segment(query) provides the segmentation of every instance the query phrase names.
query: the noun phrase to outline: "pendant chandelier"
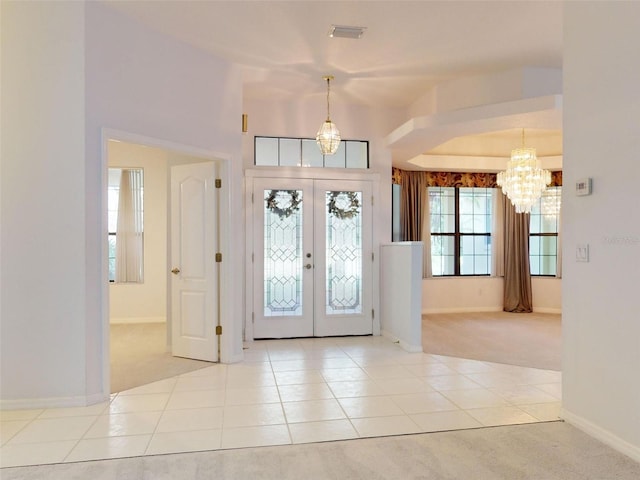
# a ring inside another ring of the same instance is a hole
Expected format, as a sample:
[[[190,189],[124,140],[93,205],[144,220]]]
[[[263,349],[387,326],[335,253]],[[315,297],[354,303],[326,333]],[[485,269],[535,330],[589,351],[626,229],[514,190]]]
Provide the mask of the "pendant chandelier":
[[[511,201],[515,208],[517,213],[530,213],[532,206],[539,199],[546,188],[551,182],[551,175],[549,171],[541,169],[538,162],[535,148],[525,148],[524,137],[524,128],[522,131],[522,148],[512,150],[510,159],[507,165],[507,170],[497,173],[497,184],[501,187],[503,192]]]
[[[335,154],[339,146],[341,139],[340,134],[336,126],[330,119],[329,97],[330,91],[330,82],[335,77],[331,76],[325,76],[323,77],[327,82],[327,119],[321,126],[316,137],[316,141],[323,155],[331,155]]]

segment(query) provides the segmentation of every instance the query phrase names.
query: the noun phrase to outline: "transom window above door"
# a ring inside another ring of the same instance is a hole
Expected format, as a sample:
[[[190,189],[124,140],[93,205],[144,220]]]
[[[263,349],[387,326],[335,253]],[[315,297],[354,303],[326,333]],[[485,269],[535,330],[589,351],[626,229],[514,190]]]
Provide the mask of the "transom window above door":
[[[314,139],[278,137],[267,137],[255,136],[254,141],[254,162],[256,166],[304,167],[327,168],[369,169],[369,146],[368,141],[348,140],[341,141],[337,152],[332,155],[322,155]]]

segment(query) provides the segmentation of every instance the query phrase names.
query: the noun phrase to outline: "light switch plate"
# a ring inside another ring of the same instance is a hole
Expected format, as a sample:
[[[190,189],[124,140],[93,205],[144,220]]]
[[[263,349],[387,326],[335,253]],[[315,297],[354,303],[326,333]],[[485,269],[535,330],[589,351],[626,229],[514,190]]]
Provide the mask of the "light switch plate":
[[[576,262],[589,262],[589,245],[587,244],[578,244],[576,247]]]
[[[576,181],[576,195],[581,196],[590,195],[592,191],[592,179],[589,177]]]

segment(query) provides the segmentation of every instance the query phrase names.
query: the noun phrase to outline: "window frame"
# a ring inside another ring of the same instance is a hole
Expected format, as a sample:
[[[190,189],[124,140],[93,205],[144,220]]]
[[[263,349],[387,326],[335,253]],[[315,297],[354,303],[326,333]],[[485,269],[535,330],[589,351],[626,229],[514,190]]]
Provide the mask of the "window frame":
[[[492,190],[488,187],[461,187],[456,186],[452,187],[427,187],[427,197],[429,188],[437,188],[441,189],[448,188],[452,188],[454,192],[454,231],[442,233],[430,231],[431,237],[442,237],[454,239],[453,255],[454,263],[454,269],[452,274],[433,274],[433,270],[431,273],[433,278],[446,277],[487,277],[491,276],[491,267],[489,264],[488,273],[479,273],[467,274],[461,273],[461,259],[462,255],[461,248],[463,237],[470,237],[474,238],[481,237],[488,237],[491,241],[492,232],[478,233],[474,232],[470,233],[462,232],[460,226],[461,209],[460,204],[460,192],[461,188],[470,188],[475,189]],[[489,215],[493,214],[492,209],[489,209]],[[429,214],[430,218],[432,214],[430,210]],[[491,257],[489,254],[489,261],[491,261]]]
[[[542,205],[544,194],[543,193],[537,202],[537,208],[540,213],[530,214],[529,235],[528,243],[530,268],[529,269],[530,275],[533,277],[546,278],[556,278],[558,274],[557,264],[558,252],[559,222],[560,222],[559,213],[555,221],[556,227],[555,232],[538,232],[532,233],[532,223],[534,216],[539,217],[544,215]],[[531,250],[531,242],[532,238],[552,238],[556,237],[556,250],[554,255],[546,255],[538,254],[532,257]],[[541,264],[539,259],[546,256],[553,257],[556,265],[554,273],[532,273],[533,257],[538,261],[538,268]],[[562,186],[558,185],[559,186],[547,187],[557,189],[558,212],[560,212],[560,202],[562,191]]]
[[[254,138],[253,163],[255,167],[287,168],[308,168],[302,165],[303,142],[311,142],[316,143],[315,138],[276,136],[255,135]],[[345,151],[344,158],[344,166],[327,165],[327,159],[333,158],[333,155],[327,155],[319,154],[322,158],[322,166],[316,166],[311,168],[333,168],[349,170],[370,170],[370,155],[369,140],[364,140],[342,139],[341,144],[344,144]],[[257,165],[257,144],[259,139],[270,139],[278,141],[278,158],[277,165]],[[294,140],[300,142],[300,161],[298,165],[281,165],[280,154],[280,140]],[[363,144],[366,150],[365,161],[367,166],[363,167],[349,167],[348,154],[348,145],[351,143],[358,143]]]

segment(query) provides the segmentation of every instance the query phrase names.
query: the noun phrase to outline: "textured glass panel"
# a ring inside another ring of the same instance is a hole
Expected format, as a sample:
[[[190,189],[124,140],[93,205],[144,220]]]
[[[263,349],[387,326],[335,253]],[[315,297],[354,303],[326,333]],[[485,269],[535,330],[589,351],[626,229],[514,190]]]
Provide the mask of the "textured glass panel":
[[[345,168],[346,163],[345,156],[345,142],[340,142],[338,149],[335,154],[331,155],[324,155],[324,163],[325,167],[334,168]]]
[[[256,137],[255,140],[255,165],[260,166],[278,166],[279,163],[278,158],[278,138]]]
[[[299,139],[280,138],[279,143],[279,162],[280,166],[300,166],[301,162],[301,140]]]
[[[325,195],[327,208],[326,223],[326,314],[362,314],[362,192],[356,192],[326,191]]]
[[[302,273],[303,254],[302,249],[302,235],[303,219],[302,210],[303,192],[299,190],[265,190],[264,233],[264,311],[265,317],[274,316],[301,316],[303,304],[302,299],[302,288],[303,284]]]
[[[460,275],[474,275],[474,255],[460,255]]]
[[[302,167],[315,167],[320,168],[324,166],[323,156],[315,140],[303,139],[302,142]]]

